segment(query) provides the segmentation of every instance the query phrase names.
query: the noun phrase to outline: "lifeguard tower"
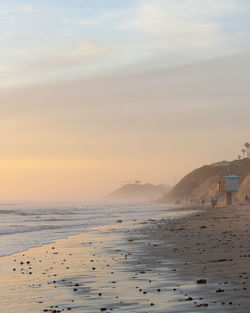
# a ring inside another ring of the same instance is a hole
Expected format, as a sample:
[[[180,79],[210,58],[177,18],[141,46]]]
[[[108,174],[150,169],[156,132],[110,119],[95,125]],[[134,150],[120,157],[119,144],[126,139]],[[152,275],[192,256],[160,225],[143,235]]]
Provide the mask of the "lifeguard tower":
[[[239,183],[240,177],[235,175],[227,175],[229,176],[224,176],[224,178],[222,182],[220,181],[218,184],[218,191],[226,193],[225,194],[225,204],[228,206],[232,206],[233,192],[237,192],[239,189]]]

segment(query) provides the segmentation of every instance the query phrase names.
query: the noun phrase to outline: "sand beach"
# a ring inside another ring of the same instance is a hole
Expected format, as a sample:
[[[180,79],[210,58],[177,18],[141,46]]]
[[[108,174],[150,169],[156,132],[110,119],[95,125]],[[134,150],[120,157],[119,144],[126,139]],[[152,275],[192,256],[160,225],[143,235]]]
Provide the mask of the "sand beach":
[[[250,248],[249,234],[250,216],[250,207],[244,206],[214,208],[187,208],[192,214],[173,219],[162,218],[155,220],[125,222],[119,221],[114,225],[100,227],[89,232],[77,235],[22,252],[0,258],[1,281],[0,286],[0,311],[5,313],[58,312],[161,312],[249,312],[250,302],[249,292]]]

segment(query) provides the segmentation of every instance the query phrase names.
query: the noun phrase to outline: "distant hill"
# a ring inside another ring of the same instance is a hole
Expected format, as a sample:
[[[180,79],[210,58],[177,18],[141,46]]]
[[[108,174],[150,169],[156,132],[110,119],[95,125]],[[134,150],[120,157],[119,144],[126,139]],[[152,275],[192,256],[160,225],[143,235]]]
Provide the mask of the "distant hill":
[[[169,194],[163,197],[162,201],[190,200],[195,199],[199,200],[202,198],[209,199],[213,196],[217,195],[217,185],[220,180],[230,172],[230,174],[236,175],[240,176],[240,184],[239,191],[236,196],[240,199],[243,199],[246,194],[250,194],[250,159],[245,159],[240,160],[236,160],[231,162],[224,161],[215,163],[210,165],[206,165],[200,168],[196,169],[184,177],[169,193]]]
[[[164,185],[156,185],[147,183],[143,184],[139,183],[134,183],[132,184],[126,184],[122,186],[111,194],[108,197],[109,200],[122,201],[145,201],[156,200],[165,196],[169,190],[169,187]]]

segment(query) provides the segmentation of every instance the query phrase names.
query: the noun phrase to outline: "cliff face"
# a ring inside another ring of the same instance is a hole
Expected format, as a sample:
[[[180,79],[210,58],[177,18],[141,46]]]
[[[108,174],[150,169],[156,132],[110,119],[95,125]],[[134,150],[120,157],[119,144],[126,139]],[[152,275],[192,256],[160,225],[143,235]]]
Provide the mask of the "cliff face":
[[[197,200],[202,198],[209,199],[217,194],[217,184],[223,177],[227,175],[229,170],[230,174],[236,175],[240,176],[240,182],[239,191],[237,194],[238,198],[241,199],[247,194],[250,194],[250,159],[243,159],[225,163],[219,163],[211,165],[207,165],[200,168],[196,169],[184,177],[170,192],[163,200],[168,201],[185,200],[198,199]]]
[[[162,197],[168,192],[168,188],[166,186],[162,185],[156,185],[150,184],[146,183],[148,184],[128,184],[124,185],[115,191],[110,195],[108,197],[109,200],[124,201],[147,201],[154,200],[158,199]]]

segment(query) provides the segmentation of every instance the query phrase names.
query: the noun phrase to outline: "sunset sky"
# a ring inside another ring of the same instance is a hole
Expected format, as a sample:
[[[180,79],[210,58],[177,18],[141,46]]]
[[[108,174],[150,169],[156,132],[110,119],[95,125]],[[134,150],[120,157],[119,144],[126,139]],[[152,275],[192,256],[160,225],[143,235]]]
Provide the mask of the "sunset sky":
[[[0,166],[0,200],[98,200],[119,186],[121,182],[131,182],[138,179],[144,182],[161,183],[173,183],[198,166],[226,159],[231,160],[236,159],[244,143],[250,140],[250,0],[244,0],[70,0],[0,0],[0,111],[1,143]]]

